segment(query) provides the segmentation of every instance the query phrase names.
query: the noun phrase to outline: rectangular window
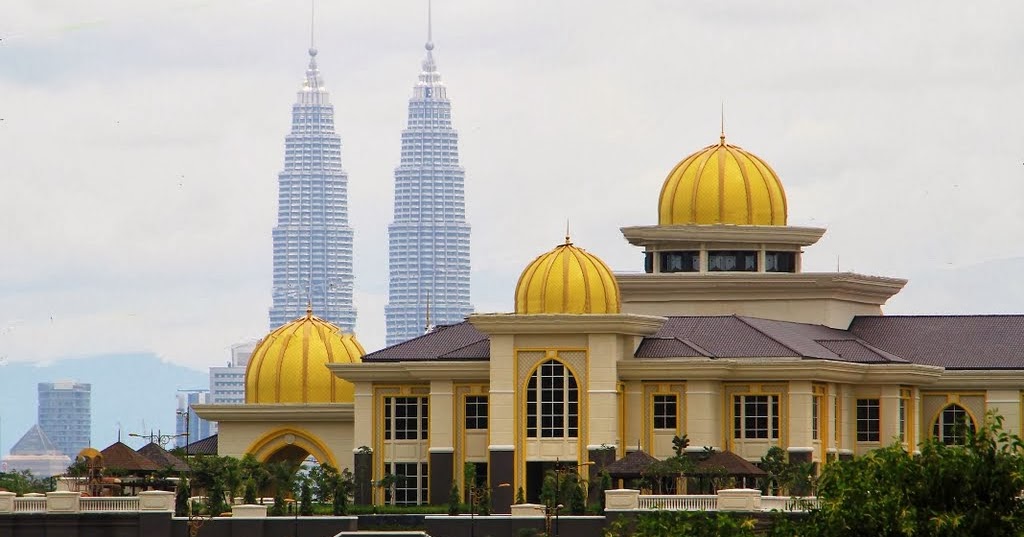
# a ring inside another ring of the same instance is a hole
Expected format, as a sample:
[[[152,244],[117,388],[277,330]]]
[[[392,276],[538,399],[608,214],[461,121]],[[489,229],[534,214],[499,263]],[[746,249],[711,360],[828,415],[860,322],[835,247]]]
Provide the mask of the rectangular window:
[[[467,396],[465,400],[465,428],[468,430],[488,429],[488,396]]]
[[[735,395],[734,399],[733,412],[734,437],[745,439],[777,439],[779,435],[779,395]]]
[[[880,438],[880,405],[878,399],[857,399],[856,404],[856,420],[857,442],[877,442]]]
[[[654,269],[654,252],[644,252],[644,263],[645,273],[653,273]]]
[[[812,399],[812,406],[811,410],[812,416],[812,440],[819,440],[820,429],[819,406],[819,398],[816,394]]]
[[[796,271],[796,256],[795,252],[766,252],[765,257],[765,272],[789,272],[791,273]]]
[[[429,418],[428,413],[428,399],[424,397],[384,397],[384,440],[425,440],[429,438],[427,434]]]
[[[700,256],[699,251],[666,251],[660,253],[660,271],[664,273],[681,272],[699,272],[700,268]]]
[[[899,438],[902,443],[913,443],[908,428],[908,420],[910,420],[912,412],[912,390],[907,388],[900,388],[899,413]]]
[[[654,429],[666,429],[675,430],[677,427],[678,404],[676,395],[653,395],[653,425]]]
[[[385,474],[394,476],[393,486],[385,489],[385,503],[391,503],[393,493],[395,505],[417,505],[428,502],[428,463],[414,462],[387,462],[385,466]]]
[[[708,271],[742,271],[757,272],[757,251],[708,251]]]

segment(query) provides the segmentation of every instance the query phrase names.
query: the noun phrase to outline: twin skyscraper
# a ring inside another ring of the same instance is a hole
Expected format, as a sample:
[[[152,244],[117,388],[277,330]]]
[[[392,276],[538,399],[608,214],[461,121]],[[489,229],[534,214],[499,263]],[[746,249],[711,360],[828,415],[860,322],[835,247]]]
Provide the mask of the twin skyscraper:
[[[459,322],[470,313],[470,228],[465,215],[464,172],[458,161],[457,132],[452,128],[451,105],[432,53],[434,47],[429,30],[425,58],[409,104],[407,128],[402,132],[400,160],[395,172],[394,220],[389,226],[389,298],[385,310],[388,346],[423,334],[429,325]],[[317,50],[312,47],[305,79],[292,110],[292,128],[285,141],[285,165],[279,176],[278,220],[273,232],[273,302],[270,312],[271,330],[304,314],[309,304],[317,315],[350,332],[354,329],[357,314],[354,306],[353,235],[348,212],[348,178],[342,166],[341,141],[334,128],[334,110],[317,65]]]

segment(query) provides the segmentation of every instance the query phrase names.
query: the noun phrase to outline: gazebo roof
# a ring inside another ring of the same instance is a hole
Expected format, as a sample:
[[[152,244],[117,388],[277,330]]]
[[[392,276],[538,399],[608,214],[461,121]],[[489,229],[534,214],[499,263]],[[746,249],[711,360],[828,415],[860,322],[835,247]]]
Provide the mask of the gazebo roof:
[[[175,471],[189,471],[189,466],[182,460],[166,450],[158,444],[151,442],[136,452],[148,459],[162,469],[170,468]]]
[[[638,478],[652,464],[659,460],[648,454],[642,450],[638,450],[629,453],[622,458],[617,460],[605,467],[605,470],[614,478]]]
[[[714,472],[720,469],[724,471],[726,475],[739,476],[763,476],[768,474],[765,471],[736,454],[730,451],[720,451],[697,463],[694,474],[702,474]]]
[[[119,441],[106,448],[102,452],[104,467],[108,469],[116,469],[134,472],[148,472],[161,470],[162,468],[152,461],[134,450],[122,442]]]

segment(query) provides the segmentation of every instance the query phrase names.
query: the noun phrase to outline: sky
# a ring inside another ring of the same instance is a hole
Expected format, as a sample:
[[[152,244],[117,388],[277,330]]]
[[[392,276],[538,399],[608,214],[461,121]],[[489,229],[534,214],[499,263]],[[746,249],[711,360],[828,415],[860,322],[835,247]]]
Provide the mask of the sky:
[[[805,253],[805,271],[849,270],[912,280],[886,312],[1021,311],[1024,297],[1017,268],[1024,253],[1024,68],[1023,2],[821,2],[816,0],[742,1],[435,0],[433,7],[434,53],[451,99],[466,179],[467,216],[472,228],[472,301],[479,312],[511,311],[516,278],[531,259],[561,242],[567,218],[576,244],[602,257],[615,271],[642,271],[642,253],[621,238],[620,226],[656,224],[658,193],[668,171],[687,154],[717,141],[723,107],[727,139],[769,161],[786,187],[790,224],[829,228],[823,240]],[[40,362],[110,353],[146,352],[198,370],[227,361],[231,344],[266,335],[271,294],[271,233],[290,110],[308,62],[310,6],[293,0],[114,1],[6,0],[0,10],[0,360]],[[357,336],[369,351],[383,346],[387,237],[401,129],[424,51],[426,0],[319,1],[315,9],[318,62],[333,101],[349,183],[351,224],[355,231]]]

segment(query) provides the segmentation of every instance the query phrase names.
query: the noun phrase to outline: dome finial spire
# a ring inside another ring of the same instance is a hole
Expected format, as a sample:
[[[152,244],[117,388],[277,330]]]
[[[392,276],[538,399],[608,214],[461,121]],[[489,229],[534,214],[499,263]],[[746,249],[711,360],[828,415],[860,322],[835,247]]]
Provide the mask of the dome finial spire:
[[[720,103],[720,145],[725,145],[724,119],[724,99]]]
[[[567,217],[566,222],[565,245],[570,245],[572,244],[571,240],[570,229],[570,221]]]

